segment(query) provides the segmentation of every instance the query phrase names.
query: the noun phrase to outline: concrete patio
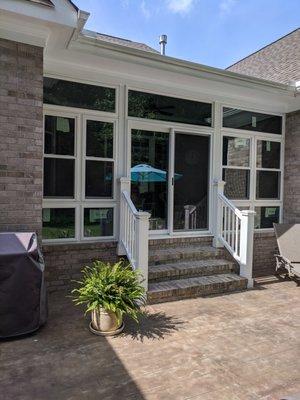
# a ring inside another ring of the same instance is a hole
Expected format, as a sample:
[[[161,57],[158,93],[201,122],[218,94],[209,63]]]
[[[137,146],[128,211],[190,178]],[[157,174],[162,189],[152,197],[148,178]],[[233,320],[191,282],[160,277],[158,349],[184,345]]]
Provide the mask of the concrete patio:
[[[69,299],[60,294],[50,296],[50,315],[47,325],[36,334],[22,339],[0,342],[0,400],[44,400],[131,399],[164,400],[173,399],[230,400],[279,399],[300,393],[300,317],[299,289],[295,283],[289,281],[280,283],[259,286],[256,290],[206,298],[200,298],[148,306],[149,317],[142,320],[140,327],[128,321],[124,335],[108,339],[92,335],[88,330],[88,320],[83,318],[81,310],[74,307]]]

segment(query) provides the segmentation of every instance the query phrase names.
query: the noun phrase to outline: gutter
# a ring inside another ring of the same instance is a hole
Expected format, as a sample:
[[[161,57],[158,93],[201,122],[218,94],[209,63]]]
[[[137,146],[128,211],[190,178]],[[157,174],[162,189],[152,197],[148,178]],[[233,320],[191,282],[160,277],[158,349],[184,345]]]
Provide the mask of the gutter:
[[[295,87],[293,86],[258,78],[245,75],[197,63],[155,53],[148,52],[140,49],[135,49],[114,43],[110,43],[94,37],[89,36],[82,31],[73,39],[79,43],[92,45],[96,47],[113,51],[126,55],[134,56],[145,60],[157,62],[169,66],[181,67],[196,72],[212,74],[219,77],[227,78],[252,84],[262,85],[293,94],[295,93]]]

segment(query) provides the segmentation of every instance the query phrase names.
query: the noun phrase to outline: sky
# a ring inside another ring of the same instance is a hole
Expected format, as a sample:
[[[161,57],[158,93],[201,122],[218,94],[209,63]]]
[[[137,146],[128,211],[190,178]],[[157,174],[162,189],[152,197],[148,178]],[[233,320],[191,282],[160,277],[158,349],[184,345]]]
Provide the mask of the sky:
[[[169,38],[165,53],[169,56],[192,61],[202,64],[220,68],[225,68],[239,60],[300,26],[300,0],[72,0],[79,8],[91,14],[85,28],[107,34],[145,43],[152,47],[159,49],[158,39],[160,34],[167,34]]]

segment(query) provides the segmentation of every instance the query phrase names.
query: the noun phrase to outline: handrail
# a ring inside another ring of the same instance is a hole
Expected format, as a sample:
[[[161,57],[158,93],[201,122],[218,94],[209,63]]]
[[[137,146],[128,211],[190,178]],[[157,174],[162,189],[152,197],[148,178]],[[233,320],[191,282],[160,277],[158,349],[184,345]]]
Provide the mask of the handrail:
[[[121,193],[124,196],[131,210],[134,215],[138,215],[139,212],[137,210],[130,197],[129,193],[125,190]]]
[[[216,247],[224,246],[238,263],[240,267],[240,275],[248,279],[248,287],[253,287],[253,251],[254,229],[254,218],[255,212],[250,210],[240,210],[223,194],[225,182],[219,181],[221,182],[215,182],[216,190],[216,221],[215,219],[216,229],[214,243]]]
[[[142,283],[146,290],[148,289],[148,247],[149,225],[149,220],[150,214],[146,212],[138,211],[131,199],[130,194],[130,179],[126,178],[120,178],[120,229],[118,249],[118,255],[126,255],[133,269],[139,269],[142,276]]]
[[[242,217],[242,213],[227,197],[223,194],[219,193],[218,195],[221,200],[240,218]]]

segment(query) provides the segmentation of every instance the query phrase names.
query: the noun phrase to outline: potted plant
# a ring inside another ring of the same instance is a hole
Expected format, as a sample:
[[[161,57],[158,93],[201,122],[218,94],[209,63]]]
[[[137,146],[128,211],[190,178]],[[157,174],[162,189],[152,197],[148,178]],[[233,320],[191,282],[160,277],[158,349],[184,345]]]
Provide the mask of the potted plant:
[[[86,313],[91,312],[91,321],[89,325],[91,332],[100,335],[114,335],[121,332],[124,328],[123,315],[126,314],[138,323],[138,317],[141,312],[141,307],[145,302],[145,291],[140,282],[140,274],[136,271],[132,270],[131,266],[124,264],[124,261],[120,261],[113,265],[99,261],[95,261],[91,267],[85,267],[82,272],[83,276],[82,280],[76,282],[79,286],[71,291],[76,305],[86,304]]]

